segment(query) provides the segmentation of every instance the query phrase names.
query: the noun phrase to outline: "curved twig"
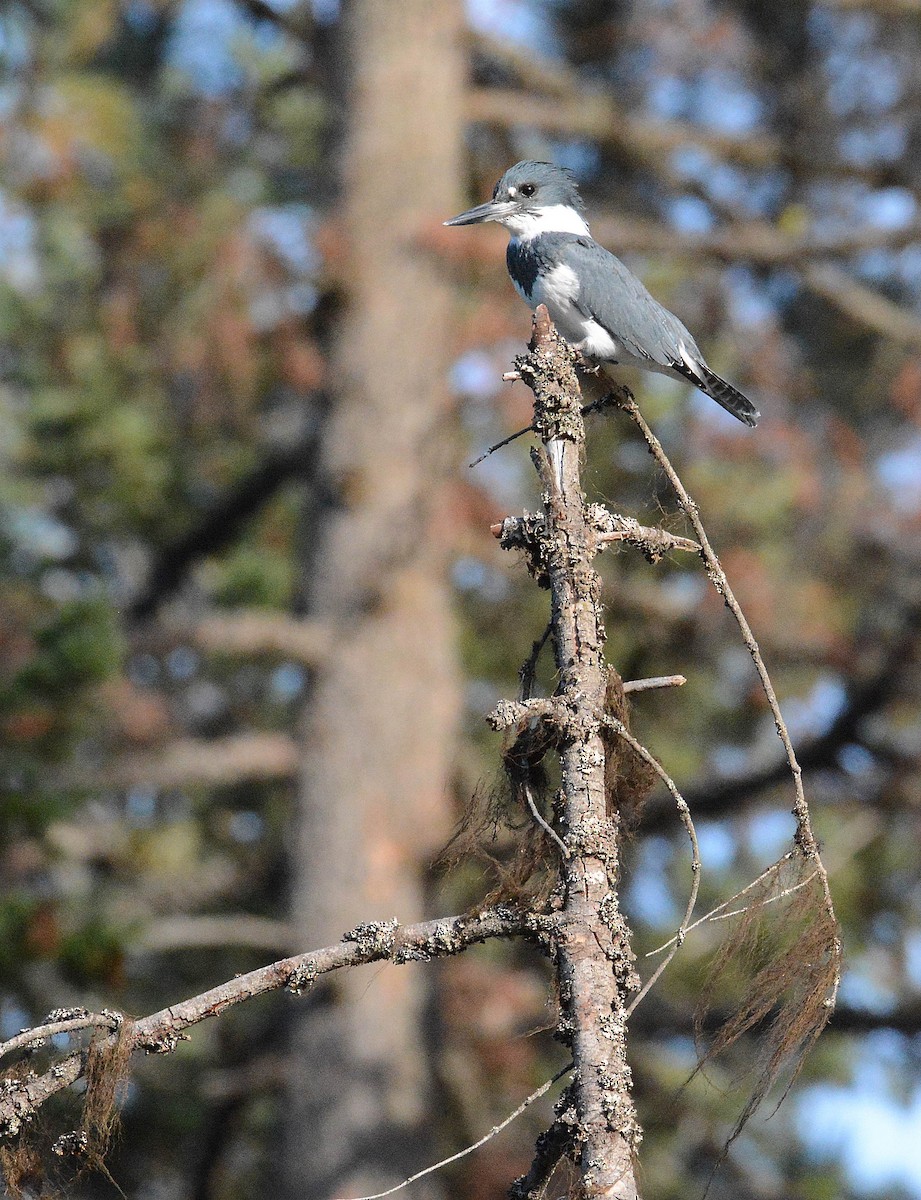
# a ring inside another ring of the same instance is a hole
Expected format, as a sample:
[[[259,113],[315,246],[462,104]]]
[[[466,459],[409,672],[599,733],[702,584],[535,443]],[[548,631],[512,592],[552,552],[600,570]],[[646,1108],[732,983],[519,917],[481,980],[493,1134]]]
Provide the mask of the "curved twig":
[[[672,960],[684,941],[699,892],[701,872],[701,861],[696,831],[687,805],[673,780],[654,756],[629,732],[621,721],[607,714],[603,722],[615,731],[655,772],[665,784],[675,800],[679,814],[688,834],[692,852],[692,885],[682,922],[672,942],[671,949],[627,1007],[625,1017],[629,1017],[659,979]]]
[[[803,788],[802,773],[774,688],[753,632],[732,590],[724,570],[710,543],[696,504],[689,495],[658,439],[647,424],[632,395],[625,387],[611,393],[611,403],[625,412],[639,429],[651,452],[668,480],[680,507],[692,525],[700,545],[700,553],[709,579],[730,610],[740,630],[743,641],[753,661],[770,708],[778,735],[783,745],[794,784],[795,800],[793,812],[797,825],[796,840],[804,855],[813,862],[820,881],[826,915],[837,930],[838,923],[834,908],[827,871],[822,861]],[[832,948],[835,966],[834,978],[828,1002],[829,1013],[833,1009],[840,983],[841,941],[836,935]]]
[[[536,822],[555,843],[561,851],[564,859],[570,859],[571,852],[562,839],[541,814],[534,799],[531,787],[525,784],[523,790],[530,812]]]
[[[357,1200],[380,1200],[401,1190],[416,1181],[470,1154],[481,1147],[502,1131],[517,1118],[532,1104],[549,1090],[552,1085],[573,1069],[574,1063],[571,1061],[564,1067],[532,1093],[507,1117],[477,1141],[458,1152],[423,1169],[385,1191],[359,1198]]]

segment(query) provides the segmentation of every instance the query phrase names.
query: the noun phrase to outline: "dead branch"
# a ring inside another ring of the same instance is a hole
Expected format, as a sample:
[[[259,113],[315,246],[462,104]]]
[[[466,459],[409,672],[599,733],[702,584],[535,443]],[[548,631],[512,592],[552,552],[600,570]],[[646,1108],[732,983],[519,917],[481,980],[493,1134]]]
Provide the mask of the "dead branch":
[[[364,924],[346,934],[339,944],[284,959],[237,977],[199,995],[186,999],[138,1020],[123,1019],[121,1036],[127,1039],[127,1053],[170,1053],[185,1036],[186,1030],[256,996],[283,989],[298,993],[308,990],[318,978],[336,970],[384,960],[397,964],[448,956],[490,938],[529,934],[536,936],[538,931],[519,912],[495,907],[477,914],[456,916],[401,927],[396,920]],[[0,1136],[15,1136],[49,1098],[81,1079],[87,1067],[87,1051],[77,1051],[62,1059],[40,1076],[32,1071],[0,1080]],[[97,1044],[99,1053],[115,1048],[115,1033]]]
[[[779,703],[759,647],[704,528],[699,511],[627,389],[619,389],[616,402],[639,428],[649,449],[669,481],[680,506],[697,535],[707,575],[733,615],[759,676],[793,778],[796,856],[790,856],[797,886],[784,890],[793,899],[786,917],[789,926],[787,943],[757,971],[738,1010],[720,1030],[698,1064],[698,1069],[749,1031],[768,1020],[762,1063],[754,1087],[716,1164],[714,1172],[727,1156],[729,1148],[782,1071],[792,1064],[790,1089],[808,1053],[831,1017],[840,985],[842,958],[840,934],[827,872],[816,841],[802,783],[802,774]],[[755,943],[765,905],[774,901],[769,893],[762,893],[742,910],[739,923],[716,956],[699,1002],[698,1022],[701,1029],[710,997],[727,962]],[[814,878],[820,887],[818,917],[806,886]]]
[[[580,462],[585,430],[573,354],[552,327],[545,307],[537,309],[529,354],[515,364],[535,395],[535,424],[543,446],[533,454],[543,489],[544,517],[533,524],[541,575],[550,590],[554,649],[560,682],[548,716],[560,730],[559,752],[562,772],[561,822],[569,855],[561,864],[560,918],[552,939],[562,1010],[560,1033],[571,1045],[577,1073],[572,1090],[576,1110],[582,1181],[587,1194],[619,1200],[636,1200],[633,1159],[641,1136],[632,1101],[630,1072],[626,1059],[626,996],[639,987],[627,927],[620,911],[615,886],[619,852],[618,817],[607,813],[604,742],[601,730],[609,672],[602,655],[604,636],[599,580],[591,564],[598,544],[581,488]],[[525,701],[523,708],[539,706],[541,701]]]
[[[598,544],[625,542],[641,550],[650,562],[657,562],[670,551],[677,550],[700,553],[700,545],[692,539],[675,535],[666,530],[656,527],[643,526],[636,519],[609,512],[602,505],[593,505],[591,511],[591,517],[596,530]]]
[[[26,1029],[0,1044],[0,1058],[26,1046],[33,1048],[44,1045],[49,1039],[62,1034],[82,1031],[89,1028],[106,1028],[112,1030],[118,1028],[123,1018],[120,1014],[107,1010],[97,1014],[81,1008],[57,1010],[49,1015],[40,1025]]]

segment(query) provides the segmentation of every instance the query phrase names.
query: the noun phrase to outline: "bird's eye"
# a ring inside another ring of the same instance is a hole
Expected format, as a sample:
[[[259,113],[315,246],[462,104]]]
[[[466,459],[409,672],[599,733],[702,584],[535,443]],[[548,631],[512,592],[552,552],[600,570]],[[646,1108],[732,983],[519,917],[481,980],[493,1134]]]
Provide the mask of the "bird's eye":
[[[521,195],[522,195],[528,198],[532,197],[537,189],[533,183],[525,183],[519,188]]]

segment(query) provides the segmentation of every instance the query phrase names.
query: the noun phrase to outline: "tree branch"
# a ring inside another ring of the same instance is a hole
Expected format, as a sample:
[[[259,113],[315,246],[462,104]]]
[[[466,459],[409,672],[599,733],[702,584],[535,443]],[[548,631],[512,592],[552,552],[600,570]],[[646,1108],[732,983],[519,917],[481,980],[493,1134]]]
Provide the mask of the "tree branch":
[[[811,177],[827,174],[856,179],[879,179],[880,171],[839,160],[825,161],[803,155],[772,134],[761,132],[744,137],[718,132],[692,123],[638,116],[619,105],[609,93],[586,85],[579,73],[497,39],[476,35],[473,42],[483,55],[507,67],[521,86],[506,88],[475,88],[468,94],[468,119],[503,128],[529,124],[546,131],[588,137],[620,150],[642,164],[661,171],[671,152],[694,144],[729,162],[754,167],[785,166],[794,173]],[[903,12],[916,11],[921,0],[834,0],[841,6],[868,6]]]
[[[623,109],[609,93],[581,88],[569,94],[547,97],[517,88],[473,88],[466,97],[466,115],[468,120],[502,128],[524,125],[540,128],[544,132],[590,138],[619,148],[643,164],[689,145],[701,145],[721,158],[748,166],[776,165],[783,157],[783,147],[773,139],[764,135],[745,138],[724,134],[685,122],[659,120],[638,116]]]
[[[51,1038],[62,1034],[80,1031],[90,1028],[106,1028],[110,1030],[118,1027],[123,1019],[121,1015],[107,1010],[102,1013],[92,1013],[82,1008],[57,1010],[49,1015],[41,1025],[24,1030],[0,1044],[0,1058],[27,1046],[34,1048],[44,1044]]]
[[[838,753],[847,744],[861,741],[860,726],[865,719],[882,708],[897,692],[904,667],[914,659],[921,620],[921,606],[911,604],[903,614],[900,633],[890,644],[876,670],[866,680],[851,682],[843,708],[824,733],[801,746],[797,757],[801,770],[807,772],[835,767]],[[785,755],[746,774],[726,779],[705,779],[684,790],[686,799],[698,816],[718,816],[735,808],[740,802],[753,800],[763,791],[784,781],[790,769]],[[670,807],[663,805],[648,810],[645,827],[659,831],[669,823]]]
[[[915,313],[856,280],[843,269],[829,262],[808,267],[803,274],[804,282],[809,290],[820,296],[853,321],[912,350],[921,350],[921,321]]]
[[[642,692],[644,691],[668,687],[680,687],[687,683],[686,677],[679,674],[674,675],[654,677],[625,681],[623,687],[625,694]]]
[[[618,254],[631,253],[664,254],[689,258],[709,258],[728,264],[746,261],[769,267],[788,266],[798,270],[805,263],[815,263],[816,272],[831,267],[830,259],[851,257],[875,249],[899,249],[916,242],[921,234],[921,222],[914,221],[896,229],[867,226],[836,233],[789,232],[763,221],[736,220],[703,233],[690,233],[677,230],[660,221],[648,220],[602,211],[595,214],[591,223],[596,239],[614,248]]]
[[[138,622],[154,616],[159,607],[179,589],[190,569],[205,556],[221,552],[236,539],[245,524],[291,479],[299,476],[306,480],[312,478],[316,472],[318,431],[314,431],[295,446],[271,452],[247,475],[214,501],[201,516],[197,523],[174,540],[157,551],[149,569],[147,581],[127,607],[128,622]]]
[[[119,1036],[126,1040],[127,1052],[171,1053],[187,1029],[259,995],[285,988],[295,993],[309,989],[318,977],[343,968],[381,961],[400,964],[456,954],[475,943],[489,939],[537,932],[520,913],[495,907],[476,914],[456,916],[401,927],[396,920],[364,924],[346,934],[338,945],[283,959],[237,977],[210,990],[135,1021],[125,1020]],[[86,1069],[87,1053],[82,1050],[63,1058],[42,1075],[7,1076],[0,1086],[0,1135],[13,1136],[34,1116],[45,1101],[80,1079]],[[115,1046],[114,1033],[99,1044],[101,1053]]]
[[[318,621],[300,620],[285,613],[237,610],[231,613],[215,613],[199,620],[183,635],[180,629],[174,630],[178,635],[185,636],[192,645],[207,653],[240,656],[279,656],[313,668],[326,658],[334,642],[333,634],[329,627]]]
[[[299,749],[294,739],[285,734],[264,732],[234,735],[211,739],[179,739],[150,752],[123,755],[103,767],[68,769],[56,778],[56,785],[68,789],[86,787],[126,788],[141,785],[159,789],[195,786],[221,786],[244,782],[260,782],[292,779],[298,770]]]

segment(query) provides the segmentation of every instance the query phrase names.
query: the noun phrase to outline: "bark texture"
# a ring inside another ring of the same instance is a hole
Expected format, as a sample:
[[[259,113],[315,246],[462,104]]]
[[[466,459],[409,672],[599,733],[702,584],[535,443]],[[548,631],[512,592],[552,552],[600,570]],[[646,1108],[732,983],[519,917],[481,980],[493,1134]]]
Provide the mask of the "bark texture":
[[[344,5],[342,43],[349,51],[342,201],[347,241],[347,293],[332,375],[341,384],[326,443],[324,469],[333,502],[321,515],[307,592],[309,615],[332,628],[335,651],[318,671],[302,724],[303,754],[296,839],[292,849],[292,919],[303,945],[323,944],[359,922],[375,918],[417,919],[424,911],[421,870],[448,834],[448,795],[459,693],[446,573],[442,483],[450,455],[446,389],[452,297],[444,272],[419,246],[418,235],[456,209],[460,192],[463,9],[460,0],[350,0]],[[411,966],[403,971],[355,972],[341,978],[298,1024],[294,1038],[295,1080],[287,1101],[286,1192],[299,1198],[368,1194],[409,1175],[427,1155],[426,1119],[431,1110],[423,974]],[[419,1195],[436,1194],[436,1183],[420,1186]]]
[[[609,669],[603,660],[604,633],[599,579],[591,564],[598,547],[598,535],[583,496],[580,478],[584,427],[572,353],[551,327],[545,308],[538,309],[530,354],[518,363],[523,377],[535,392],[535,424],[544,446],[535,456],[543,487],[544,520],[536,548],[541,570],[550,587],[554,646],[559,678],[552,719],[560,731],[562,786],[559,807],[568,855],[563,864],[563,901],[553,940],[562,1009],[560,1032],[572,1047],[575,1075],[570,1094],[574,1101],[584,1195],[615,1200],[638,1200],[633,1158],[641,1137],[632,1100],[632,1082],[626,1055],[626,1001],[639,986],[627,926],[617,901],[618,815],[607,812],[603,726]]]

